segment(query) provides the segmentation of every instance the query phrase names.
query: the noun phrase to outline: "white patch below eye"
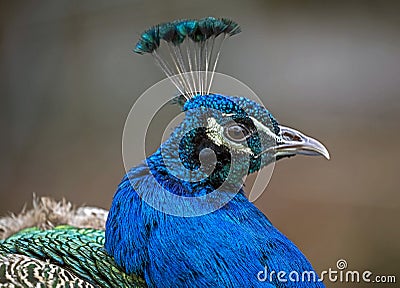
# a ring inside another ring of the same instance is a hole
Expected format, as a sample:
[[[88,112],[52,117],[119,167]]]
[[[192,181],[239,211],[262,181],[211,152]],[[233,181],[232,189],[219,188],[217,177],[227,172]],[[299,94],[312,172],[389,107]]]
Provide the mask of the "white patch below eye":
[[[223,129],[223,127],[217,122],[215,118],[211,117],[210,117],[208,118],[207,119],[208,127],[207,132],[210,137],[216,145],[220,146],[224,144]]]

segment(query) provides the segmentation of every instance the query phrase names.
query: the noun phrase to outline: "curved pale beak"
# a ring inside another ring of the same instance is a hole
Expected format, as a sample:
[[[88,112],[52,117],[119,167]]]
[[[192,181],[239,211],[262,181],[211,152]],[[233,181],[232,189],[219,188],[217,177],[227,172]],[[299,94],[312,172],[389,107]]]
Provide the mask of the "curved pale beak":
[[[279,125],[280,129],[280,135],[277,140],[276,146],[274,148],[276,157],[280,157],[291,156],[299,154],[313,156],[323,156],[329,160],[330,156],[328,151],[326,147],[319,141],[296,130],[288,127]]]

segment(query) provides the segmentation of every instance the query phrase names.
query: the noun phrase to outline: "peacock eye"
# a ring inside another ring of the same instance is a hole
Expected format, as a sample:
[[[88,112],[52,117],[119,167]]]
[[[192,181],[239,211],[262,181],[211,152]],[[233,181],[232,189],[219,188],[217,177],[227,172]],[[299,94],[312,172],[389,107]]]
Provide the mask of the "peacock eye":
[[[224,132],[225,136],[229,139],[235,142],[241,142],[245,140],[250,134],[249,130],[245,127],[239,124],[233,124],[226,127],[225,126]]]

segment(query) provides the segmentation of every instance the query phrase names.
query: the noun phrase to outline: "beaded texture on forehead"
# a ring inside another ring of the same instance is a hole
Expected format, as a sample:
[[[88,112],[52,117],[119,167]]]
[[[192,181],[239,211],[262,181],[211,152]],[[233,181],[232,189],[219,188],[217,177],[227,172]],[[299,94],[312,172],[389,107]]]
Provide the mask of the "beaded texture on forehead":
[[[233,21],[225,18],[206,17],[199,20],[180,20],[157,25],[145,31],[136,45],[134,52],[141,54],[151,54],[162,70],[176,87],[181,95],[183,95],[187,100],[197,95],[205,95],[210,93],[211,86],[223,43],[225,39],[241,32],[240,26]],[[164,46],[160,44],[165,41],[165,48]]]
[[[264,107],[257,103],[251,100],[244,97],[235,97],[216,94],[210,94],[208,95],[199,95],[191,99],[184,104],[183,109],[185,111],[196,108],[201,107],[205,107],[218,110],[224,113],[228,114],[232,113],[238,116],[248,117],[250,116],[267,125],[270,123],[276,135],[278,135],[280,131],[278,123],[271,113]]]

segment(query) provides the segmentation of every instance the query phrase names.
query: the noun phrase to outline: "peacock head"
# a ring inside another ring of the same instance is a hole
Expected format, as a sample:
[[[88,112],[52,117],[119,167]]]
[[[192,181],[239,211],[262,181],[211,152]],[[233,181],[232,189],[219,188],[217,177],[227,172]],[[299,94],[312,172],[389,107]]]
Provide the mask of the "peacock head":
[[[183,20],[157,25],[144,32],[134,50],[140,54],[150,53],[181,94],[177,98],[185,114],[184,119],[158,151],[162,157],[148,161],[159,169],[166,167],[165,171],[172,172],[176,178],[189,182],[197,182],[202,184],[206,181],[219,186],[224,182],[241,185],[242,178],[259,170],[263,167],[280,159],[300,154],[309,155],[322,155],[329,159],[329,152],[320,142],[294,129],[279,125],[270,112],[261,104],[242,96],[227,96],[210,92],[213,78],[221,47],[225,39],[240,32],[239,25],[229,19],[208,17],[198,20]],[[161,56],[161,39],[165,43],[169,57]]]

